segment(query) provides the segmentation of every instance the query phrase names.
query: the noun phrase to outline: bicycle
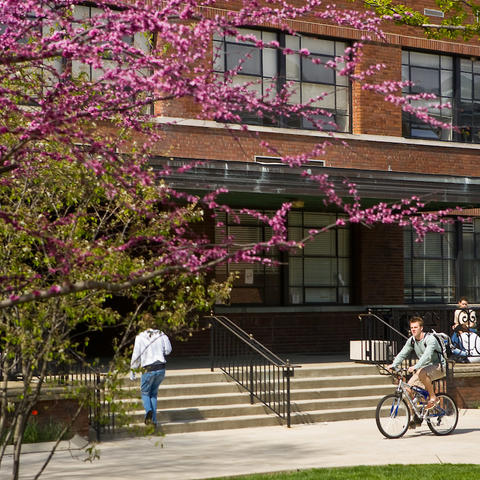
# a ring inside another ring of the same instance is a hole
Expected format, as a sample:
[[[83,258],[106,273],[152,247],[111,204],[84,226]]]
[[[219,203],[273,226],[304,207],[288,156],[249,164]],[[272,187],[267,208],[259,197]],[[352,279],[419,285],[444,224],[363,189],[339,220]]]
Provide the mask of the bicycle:
[[[437,393],[438,404],[431,409],[425,410],[429,395],[427,391],[417,386],[410,386],[404,381],[407,370],[403,369],[396,372],[391,372],[380,365],[387,372],[398,381],[395,393],[387,395],[381,399],[376,408],[376,423],[379,430],[387,439],[401,438],[409,428],[412,412],[420,425],[425,419],[430,430],[436,435],[447,435],[453,432],[458,422],[458,409],[454,401],[449,395],[442,393]],[[407,387],[414,391],[413,400],[409,395]]]

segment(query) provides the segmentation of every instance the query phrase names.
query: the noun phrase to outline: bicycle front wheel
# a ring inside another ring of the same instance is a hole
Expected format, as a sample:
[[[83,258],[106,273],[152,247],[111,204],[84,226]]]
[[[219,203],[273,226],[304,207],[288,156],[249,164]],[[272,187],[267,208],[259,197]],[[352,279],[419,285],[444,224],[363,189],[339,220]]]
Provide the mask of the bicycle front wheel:
[[[453,399],[449,396],[445,394],[437,394],[437,399],[439,400],[439,404],[431,410],[429,412],[426,418],[428,426],[435,435],[449,435],[455,428],[458,421],[458,409]]]
[[[402,397],[395,394],[390,394],[382,398],[377,406],[376,413],[376,423],[379,430],[384,436],[391,439],[400,437],[405,434],[409,426],[410,418],[410,411],[405,400]]]

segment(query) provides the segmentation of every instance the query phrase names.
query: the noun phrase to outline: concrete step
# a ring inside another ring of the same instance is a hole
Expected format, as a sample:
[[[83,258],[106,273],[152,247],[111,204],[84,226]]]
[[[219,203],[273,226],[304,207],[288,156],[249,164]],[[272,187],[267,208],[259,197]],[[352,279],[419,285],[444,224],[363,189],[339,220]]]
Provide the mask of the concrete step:
[[[245,391],[241,392],[218,394],[210,394],[191,396],[186,396],[170,397],[166,398],[161,396],[162,391],[159,394],[157,405],[159,410],[178,408],[188,408],[198,406],[211,406],[218,405],[241,404],[250,404],[250,395]],[[136,408],[135,406],[141,407],[140,393],[135,391],[135,396],[131,398],[124,398],[118,401],[125,405],[125,408]]]
[[[348,420],[370,418],[374,418],[376,410],[376,405],[369,407],[365,407],[342,409],[332,409],[317,411],[301,412],[292,414],[291,419],[291,424],[305,424],[322,422],[326,422]]]
[[[222,382],[180,384],[170,384],[170,385],[162,383],[159,390],[159,397],[168,397],[204,395],[210,395],[228,393],[238,393],[242,388],[236,383],[232,381],[224,381]],[[119,392],[120,398],[130,398],[139,395],[140,389],[140,384],[136,383],[127,387],[123,387]]]
[[[296,378],[291,380],[291,389],[312,388],[319,388],[334,387],[341,388],[350,386],[371,385],[392,385],[389,377],[367,374],[369,375],[332,376],[304,378]]]
[[[199,384],[217,382],[227,382],[231,380],[221,371],[217,369],[216,371],[212,372],[204,370],[197,372],[183,372],[167,370],[166,375],[161,385],[171,385],[190,384],[194,383]],[[140,374],[136,374],[136,379],[133,381],[129,379],[129,376],[122,376],[119,380],[124,387],[128,387],[139,384]]]
[[[321,376],[311,377],[295,378],[291,379],[291,390],[308,389],[315,389],[334,388],[341,389],[353,386],[388,385],[392,385],[389,377],[377,375],[349,375],[345,376],[333,376],[327,377]],[[162,383],[159,391],[161,397],[168,397],[210,395],[226,393],[237,393],[244,390],[241,386],[232,381],[226,380],[222,382],[179,384],[168,384]],[[139,383],[121,388],[120,397],[123,398],[135,397],[139,391]],[[266,379],[262,379],[262,381],[254,382],[259,390]]]
[[[273,414],[255,415],[247,415],[231,417],[199,419],[189,419],[178,421],[161,423],[157,426],[156,433],[160,435],[165,434],[173,434],[191,432],[241,428],[246,428],[264,426],[272,426],[281,425],[284,423],[280,418]],[[121,435],[129,432],[142,433],[143,430],[146,433],[150,433],[152,429],[140,423],[133,423],[126,427],[120,428],[118,434]]]
[[[291,391],[291,400],[330,398],[347,398],[353,396],[361,396],[363,395],[368,396],[374,394],[381,394],[382,396],[393,392],[393,387],[390,383],[389,385],[366,385],[345,387],[341,389],[328,387],[329,388],[300,389]]]
[[[253,415],[262,415],[271,412],[266,406],[258,401],[252,405],[250,404],[236,404],[206,407],[184,408],[180,408],[168,410],[158,410],[157,417],[159,423],[201,420],[207,419],[231,417],[237,417]],[[313,411],[319,411],[335,409],[354,409],[364,407],[375,407],[383,395],[374,395],[366,397],[357,397],[334,399],[323,399],[295,401],[291,403],[291,413],[303,413]],[[138,408],[129,412],[128,419],[130,423],[139,424],[143,421],[144,415],[144,409]]]
[[[248,392],[243,392],[193,396],[182,396],[165,398],[159,395],[157,405],[159,411],[183,408],[188,408],[214,406],[243,405],[250,405],[250,396]],[[390,393],[394,390],[391,385],[381,386],[372,385],[374,386],[357,386],[347,387],[340,390],[335,388],[291,390],[291,402],[327,399],[333,400],[363,397],[368,397],[373,395],[382,396]],[[135,392],[131,398],[124,398],[119,401],[127,411],[133,411],[142,408],[139,392]]]
[[[373,365],[349,363],[338,365],[329,365],[303,366],[300,368],[296,368],[294,372],[294,378],[316,377],[321,376],[338,376],[361,375],[373,375],[378,374],[377,367]]]
[[[281,419],[272,413],[265,414],[247,415],[229,417],[224,417],[197,419],[185,419],[177,421],[169,421],[159,424],[156,430],[157,435],[204,431],[240,428],[248,428],[264,426],[286,425],[286,420]],[[293,411],[291,414],[291,425],[368,418],[375,418],[376,404],[369,406],[365,406],[353,408],[334,408],[316,411],[298,412]],[[152,433],[152,427],[148,427],[140,423],[131,423],[128,427],[120,428],[118,432],[119,435],[135,432],[135,434]]]
[[[346,409],[376,406],[382,397],[384,395],[374,395],[370,396],[353,397],[345,398],[329,399],[305,400],[295,401],[291,402],[291,411],[300,412],[305,412],[325,410],[336,409]]]
[[[260,426],[282,425],[286,422],[257,400],[251,406],[249,392],[218,370],[213,373],[204,368],[200,371],[169,371],[159,390],[157,414],[159,425],[156,434],[165,434]],[[377,403],[385,395],[394,391],[390,377],[379,375],[376,366],[347,362],[304,366],[295,370],[295,375],[291,380],[291,408],[292,424],[344,420],[359,418],[370,418],[374,416]],[[119,429],[118,434],[152,434],[152,426],[146,427],[143,423],[144,413],[140,398],[139,380],[132,382],[128,380],[123,383],[120,401],[125,411],[124,421],[129,425]],[[266,378],[276,374],[267,369],[257,373],[256,389],[261,391]]]
[[[157,410],[157,418],[158,422],[163,423],[171,422],[201,420],[211,418],[219,418],[243,416],[256,415],[263,415],[270,412],[263,403],[257,402],[253,404],[236,404],[206,407],[186,408],[182,408],[167,410]],[[129,418],[132,423],[142,423],[145,413],[143,409],[138,409],[130,412]]]

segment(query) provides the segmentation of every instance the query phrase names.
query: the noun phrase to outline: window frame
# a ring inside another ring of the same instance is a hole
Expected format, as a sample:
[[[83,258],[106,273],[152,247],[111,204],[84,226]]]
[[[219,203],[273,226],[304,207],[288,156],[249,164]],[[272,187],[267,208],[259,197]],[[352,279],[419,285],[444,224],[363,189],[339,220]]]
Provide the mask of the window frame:
[[[308,252],[308,248],[300,249],[294,253],[283,251],[274,252],[265,256],[277,259],[279,263],[276,274],[276,294],[277,302],[272,301],[272,297],[267,298],[266,290],[272,286],[269,282],[268,266],[260,266],[256,264],[250,264],[252,269],[263,270],[263,286],[255,282],[248,285],[243,284],[244,276],[235,282],[232,292],[235,299],[235,289],[243,289],[248,293],[248,289],[255,288],[263,289],[263,302],[243,302],[234,300],[230,303],[234,306],[246,305],[251,306],[293,306],[332,305],[348,305],[352,303],[353,278],[352,273],[352,232],[349,224],[342,226],[337,226],[329,230],[330,234],[334,235],[335,247],[335,255],[326,253],[314,254]],[[304,269],[302,271],[302,281],[300,285],[295,284],[293,288],[302,289],[301,302],[294,302],[291,297],[290,258],[301,259],[303,263],[316,259],[332,259],[336,264],[336,283],[327,285],[310,285],[306,282]],[[307,230],[321,228],[320,224],[305,223],[305,215],[313,215],[318,214],[334,218],[334,221],[345,216],[336,213],[293,210],[289,214],[287,221],[287,229],[298,228],[302,229],[302,233]],[[224,224],[221,228],[215,226],[215,244],[219,241],[223,235],[229,235],[230,231],[229,227],[242,227],[249,228],[256,227],[262,229],[262,240],[267,239],[266,231],[269,227],[252,219],[243,225],[230,220],[228,215],[221,213],[216,218]],[[335,301],[307,301],[307,290],[316,288],[335,289]],[[215,277],[220,281],[226,278],[230,272],[236,271],[235,264],[225,264],[216,268]],[[338,273],[344,271],[339,268],[339,262],[348,262],[348,282],[341,286]],[[347,242],[344,248],[346,255],[339,255],[339,230],[348,230],[348,235],[343,239]],[[266,215],[275,211],[266,210],[260,212]],[[293,215],[297,216],[297,221],[293,221]],[[301,215],[301,223],[297,222]],[[240,293],[240,297],[246,297]],[[241,276],[245,273],[241,271]]]
[[[402,49],[402,80],[412,80],[411,68],[424,68],[438,71],[440,90],[442,86],[442,71],[452,71],[452,90],[451,95],[442,95],[442,91],[437,95],[442,104],[449,98],[452,105],[451,114],[433,113],[433,116],[438,117],[443,121],[451,122],[452,126],[458,126],[461,131],[457,131],[452,128],[447,130],[429,126],[407,113],[402,113],[402,135],[406,138],[469,143],[480,143],[480,62],[476,61],[478,71],[475,71],[474,61],[465,55],[448,54],[444,52],[428,51],[413,49]],[[471,86],[472,94],[471,100],[462,97],[462,61],[472,62],[472,82]],[[432,67],[413,65],[409,58],[412,53],[439,57],[438,67]],[[462,105],[471,105],[470,123],[461,125]],[[451,70],[447,68],[442,68],[442,57],[451,59]],[[413,127],[420,131],[432,131],[431,135],[412,134]],[[403,94],[415,94],[415,87],[407,87],[403,89]],[[478,80],[477,88],[479,97],[475,99],[475,75]],[[408,68],[408,78],[405,78],[404,73]],[[473,123],[476,115],[478,119],[478,124]],[[408,55],[408,61],[403,60]],[[476,134],[471,133],[476,129]],[[425,101],[429,103],[436,101]]]
[[[404,244],[404,252],[403,256],[404,268],[404,299],[406,304],[437,303],[450,303],[454,302],[458,283],[457,260],[456,227],[447,224],[443,227],[447,229],[444,234],[436,233],[429,233],[422,244],[425,247],[429,235],[433,235],[438,236],[440,243],[440,255],[436,255],[420,254],[415,251],[415,246],[419,243],[415,241],[416,235],[415,231],[411,228],[405,227],[403,234]],[[420,266],[422,271],[426,272],[428,268],[428,262],[438,261],[441,262],[441,283],[437,285],[430,283],[415,281],[415,270]],[[428,290],[434,291],[439,290],[441,296],[428,295]],[[421,290],[423,294],[419,293]]]
[[[345,127],[335,129],[331,125],[325,124],[324,130],[333,130],[340,133],[352,133],[352,86],[350,80],[346,77],[341,77],[346,79],[344,85],[338,81],[339,75],[333,73],[334,83],[316,82],[308,81],[303,78],[304,62],[308,60],[298,55],[300,76],[299,80],[289,79],[287,75],[287,60],[285,55],[281,54],[281,50],[287,47],[287,40],[289,36],[298,39],[299,45],[299,51],[302,47],[302,39],[311,39],[334,43],[334,55],[315,53],[313,55],[332,59],[345,53],[339,46],[343,44],[345,49],[351,44],[347,40],[309,35],[300,35],[292,36],[284,32],[267,29],[250,28],[247,30],[259,32],[262,39],[264,33],[276,35],[280,48],[276,50],[276,69],[277,73],[276,86],[277,94],[289,82],[298,83],[298,89],[300,97],[300,102],[307,101],[302,99],[302,91],[305,84],[334,86],[334,109],[318,106],[331,113],[333,117],[324,119],[328,122],[334,121],[340,127],[343,123]],[[316,128],[309,121],[301,116],[271,119],[264,115],[261,119],[255,114],[242,113],[242,119],[245,123],[257,125],[311,130]],[[227,70],[227,57],[228,45],[238,43],[216,34],[213,39],[214,72],[218,75],[224,74]],[[264,93],[264,78],[273,78],[263,75],[264,69],[263,61],[264,57],[263,50],[260,55],[261,63],[261,71],[259,75],[249,74],[243,76],[262,79],[262,93]],[[347,98],[344,112],[339,105],[339,89],[344,89]],[[336,117],[342,117],[343,122],[338,122]],[[322,64],[315,67],[324,68]],[[258,48],[251,44],[252,49]],[[242,28],[238,29],[242,34]]]
[[[295,253],[290,252],[287,259],[288,264],[287,287],[289,305],[347,305],[352,303],[352,288],[353,284],[352,269],[352,233],[349,222],[344,226],[337,226],[328,230],[326,233],[333,236],[334,250],[333,254],[324,253],[316,254],[309,252],[308,243],[304,249],[298,249]],[[306,263],[316,260],[329,260],[335,262],[336,282],[313,285],[307,280],[305,268]],[[292,210],[289,215],[288,224],[289,234],[294,228],[301,229],[303,234],[307,234],[309,230],[314,229],[319,230],[323,225],[309,223],[305,218],[307,215],[316,214],[334,217],[334,222],[340,218],[345,218],[344,215],[327,212],[313,212],[301,210]],[[334,291],[334,301],[307,301],[309,292],[315,290],[321,289]],[[291,259],[301,259],[302,263],[302,284],[292,283],[290,272],[291,266]],[[339,231],[348,231],[348,246],[344,255],[340,255],[340,246]],[[342,286],[339,275],[346,273],[340,267],[341,262],[346,262],[348,265],[348,278]],[[297,215],[301,214],[301,223],[292,223],[292,215]],[[301,292],[301,297],[299,303],[293,300],[295,294],[294,290]]]
[[[246,302],[238,301],[233,301],[232,305],[273,306],[283,305],[283,279],[282,252],[274,251],[273,252],[263,253],[260,256],[272,259],[278,262],[279,266],[273,267],[257,263],[225,263],[215,268],[215,276],[217,280],[222,281],[226,279],[228,275],[234,272],[239,272],[239,277],[234,280],[232,291],[233,300],[237,294],[241,298],[247,297],[254,298],[256,292],[262,300],[261,302],[251,301]],[[260,235],[257,235],[256,241],[264,241],[268,239],[268,230],[272,228],[248,215],[244,216],[245,221],[239,223],[235,221],[233,215],[225,212],[217,212],[216,220],[222,222],[223,226],[219,229],[218,225],[214,227],[214,240],[216,244],[225,236],[228,238],[231,234],[233,229],[256,229]],[[269,275],[268,271],[273,268],[278,269],[277,273],[279,290],[277,294],[279,301],[270,301],[267,281]],[[275,210],[257,210],[264,215],[273,215]],[[247,284],[247,275],[251,275],[251,282]],[[241,218],[243,216],[238,214],[238,209],[234,209],[235,213]],[[260,276],[263,280],[259,283]],[[246,269],[251,271],[247,274]]]

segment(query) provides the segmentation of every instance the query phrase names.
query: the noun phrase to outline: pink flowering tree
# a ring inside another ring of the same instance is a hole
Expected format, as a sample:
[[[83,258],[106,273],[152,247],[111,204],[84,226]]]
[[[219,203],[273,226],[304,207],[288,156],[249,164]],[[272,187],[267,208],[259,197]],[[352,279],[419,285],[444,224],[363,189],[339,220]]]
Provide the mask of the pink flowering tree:
[[[0,4],[2,30],[0,154],[3,184],[7,187],[13,175],[35,175],[35,166],[53,162],[67,161],[93,171],[112,198],[117,198],[125,191],[134,192],[136,187],[155,185],[157,202],[166,205],[181,201],[196,205],[206,215],[207,211],[222,207],[215,201],[219,192],[212,192],[202,197],[187,196],[168,187],[168,169],[154,172],[147,167],[154,146],[169,141],[160,124],[156,124],[153,107],[172,100],[187,99],[198,106],[198,117],[224,123],[242,123],[242,112],[282,116],[300,115],[308,118],[321,130],[331,125],[328,111],[312,107],[318,96],[301,105],[288,103],[293,92],[287,87],[277,95],[259,95],[246,85],[238,85],[232,81],[242,66],[220,77],[212,69],[211,39],[213,35],[236,35],[258,47],[281,48],[274,42],[266,44],[255,37],[238,34],[238,26],[268,24],[293,32],[287,21],[302,14],[362,30],[364,39],[383,38],[379,19],[371,13],[345,11],[325,6],[318,0],[307,1],[303,7],[280,4],[259,8],[255,1],[244,1],[234,14],[213,16],[202,14],[202,7],[210,7],[210,2],[98,1],[95,9],[87,11],[75,0],[33,1],[20,2],[4,0]],[[150,280],[166,271],[196,272],[227,258],[225,245],[212,245],[187,236],[180,221],[174,243],[161,237],[147,239],[133,236],[114,246],[116,251],[132,248],[135,243],[150,241],[163,249],[163,255],[144,268],[113,276],[104,272],[91,280],[71,276],[72,266],[84,262],[93,255],[107,258],[113,248],[101,234],[95,242],[80,247],[56,239],[48,215],[33,228],[23,226],[15,214],[5,210],[0,212],[2,221],[16,231],[41,240],[57,276],[51,275],[34,284],[34,272],[2,276],[5,297],[0,301],[1,309],[26,302],[90,290],[119,291]],[[365,83],[364,88],[377,92],[406,110],[436,124],[423,110],[411,108],[411,100],[432,97],[425,94],[404,98],[401,94],[402,82],[395,81],[376,84],[369,80],[383,65],[374,65],[360,72],[357,67],[363,43],[355,42],[346,53],[327,65],[353,81]],[[359,203],[345,205],[351,221],[409,223],[411,214],[416,212],[418,198],[403,204],[363,211]],[[310,178],[317,182],[328,203],[344,206],[327,175]],[[311,150],[295,157],[283,156],[286,164],[300,167],[313,155],[321,155],[333,140],[320,143]],[[430,228],[432,217],[417,217],[414,222],[420,236]],[[283,228],[276,228],[272,241],[258,248],[267,248],[286,241]],[[133,193],[129,207],[141,214],[146,203]],[[274,226],[284,218],[285,206],[274,219],[267,220]],[[308,58],[309,51],[294,52],[284,47],[283,55],[297,53]],[[74,223],[77,219],[73,213],[60,221]],[[172,225],[179,221],[172,208]],[[238,255],[248,260],[247,248]],[[262,144],[276,153],[273,146]]]
[[[76,342],[72,332],[97,330],[122,323],[125,333],[116,348],[121,354],[142,317],[154,314],[161,326],[175,333],[189,333],[200,311],[208,311],[215,302],[226,300],[232,279],[217,285],[210,274],[216,265],[227,262],[269,262],[265,253],[274,248],[295,249],[334,224],[297,242],[289,241],[285,221],[291,204],[284,204],[272,217],[253,210],[241,210],[271,227],[272,236],[264,242],[246,245],[229,236],[215,244],[201,228],[207,221],[217,222],[218,210],[238,214],[217,200],[224,189],[194,196],[170,187],[170,169],[153,169],[150,162],[153,153],[169,144],[168,125],[157,121],[157,112],[173,102],[187,101],[196,106],[197,117],[225,124],[240,124],[245,132],[244,114],[275,117],[304,116],[319,130],[332,128],[331,113],[315,106],[324,94],[297,105],[290,102],[294,91],[288,83],[280,93],[257,94],[250,84],[235,83],[243,62],[221,76],[213,70],[212,36],[233,36],[258,48],[277,48],[282,55],[299,55],[321,64],[308,50],[295,51],[241,32],[240,27],[268,25],[294,34],[289,20],[304,16],[360,30],[363,38],[325,66],[435,125],[436,120],[420,109],[414,111],[401,93],[402,81],[375,83],[374,76],[384,65],[358,69],[363,40],[384,38],[378,17],[370,12],[337,9],[318,0],[306,0],[302,5],[276,0],[261,5],[254,0],[236,1],[228,14],[215,10],[216,1],[100,0],[86,6],[79,0],[0,0],[0,229],[2,260],[0,267],[0,364],[3,374],[0,427],[1,461],[8,442],[15,444],[12,478],[18,478],[22,441],[29,415],[48,379],[50,363],[67,361],[68,352],[81,353],[82,343]],[[417,198],[363,208],[355,184],[345,181],[351,199],[347,202],[336,193],[338,187],[326,176],[307,172],[303,174],[316,184],[327,205],[338,207],[347,215],[339,222],[412,225],[421,239],[429,231],[442,231],[438,216],[420,213],[422,202]],[[264,141],[262,146],[281,156],[286,165],[301,167],[313,156],[319,156],[336,140],[333,133],[330,139],[297,156],[286,156]],[[22,389],[11,398],[8,377],[13,371],[22,373]],[[126,299],[129,307],[122,315],[114,308],[116,295]]]

